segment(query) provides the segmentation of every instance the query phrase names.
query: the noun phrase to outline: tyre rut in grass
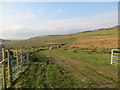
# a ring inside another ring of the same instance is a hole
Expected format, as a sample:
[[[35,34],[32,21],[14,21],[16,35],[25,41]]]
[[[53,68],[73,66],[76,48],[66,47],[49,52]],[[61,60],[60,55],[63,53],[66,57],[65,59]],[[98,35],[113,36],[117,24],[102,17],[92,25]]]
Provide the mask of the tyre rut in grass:
[[[110,87],[117,87],[117,79],[115,78],[113,78],[113,73],[109,73],[108,70],[106,73],[101,71],[105,71],[105,69],[101,67],[100,68],[96,68],[99,67],[82,61],[69,58],[67,58],[63,56],[59,55],[59,53],[54,53],[54,51],[52,52],[48,53],[50,52],[45,53],[50,56],[48,57],[53,57],[56,64],[57,64],[62,67],[63,67],[67,70],[71,71],[75,76],[76,77],[80,78],[79,79],[81,84],[84,84],[82,85],[89,88],[92,87],[100,87],[98,88],[103,87],[103,88]],[[82,81],[84,78],[84,82]],[[111,71],[110,69],[109,71]],[[87,83],[84,83],[85,82]]]

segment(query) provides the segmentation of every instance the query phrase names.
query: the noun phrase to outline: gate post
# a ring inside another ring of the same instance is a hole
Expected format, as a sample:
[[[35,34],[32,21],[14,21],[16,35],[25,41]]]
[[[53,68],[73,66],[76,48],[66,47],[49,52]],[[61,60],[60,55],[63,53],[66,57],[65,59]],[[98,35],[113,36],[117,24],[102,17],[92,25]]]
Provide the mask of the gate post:
[[[113,61],[113,48],[111,51],[111,65]]]
[[[6,49],[2,48],[2,81],[3,89],[6,89],[6,82],[5,73],[6,75],[5,70],[5,50]]]
[[[0,90],[2,90],[2,48],[3,46],[2,41],[0,41]]]

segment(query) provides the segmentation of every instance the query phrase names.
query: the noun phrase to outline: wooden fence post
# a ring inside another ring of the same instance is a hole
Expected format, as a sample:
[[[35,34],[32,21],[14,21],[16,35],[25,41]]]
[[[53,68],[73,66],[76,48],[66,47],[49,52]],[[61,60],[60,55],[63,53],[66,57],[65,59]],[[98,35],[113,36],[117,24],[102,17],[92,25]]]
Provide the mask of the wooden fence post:
[[[8,48],[7,52],[8,60],[8,79],[10,86],[12,83],[13,78],[12,75],[12,68],[10,58],[10,53]]]
[[[6,75],[5,70],[5,50],[6,49],[2,48],[2,77],[3,89],[6,89],[6,82],[5,73]]]
[[[29,51],[27,51],[27,66],[29,63]]]
[[[27,51],[27,61],[29,61],[29,50],[25,50]]]

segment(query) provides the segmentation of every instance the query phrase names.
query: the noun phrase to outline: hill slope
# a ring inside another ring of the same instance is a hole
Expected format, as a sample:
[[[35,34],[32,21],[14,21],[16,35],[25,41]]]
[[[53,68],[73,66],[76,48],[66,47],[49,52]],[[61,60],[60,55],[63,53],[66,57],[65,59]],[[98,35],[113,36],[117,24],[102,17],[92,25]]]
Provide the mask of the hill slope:
[[[9,42],[4,42],[4,44],[5,44],[7,48],[15,48],[24,47],[28,48],[35,47],[52,47],[50,46],[56,47],[64,45],[65,50],[66,49],[79,50],[92,51],[90,50],[95,51],[108,51],[112,49],[113,48],[118,48],[118,27],[112,27],[114,28],[101,29],[93,31],[84,32],[72,34],[56,36],[46,37],[34,38],[26,40],[15,41]]]

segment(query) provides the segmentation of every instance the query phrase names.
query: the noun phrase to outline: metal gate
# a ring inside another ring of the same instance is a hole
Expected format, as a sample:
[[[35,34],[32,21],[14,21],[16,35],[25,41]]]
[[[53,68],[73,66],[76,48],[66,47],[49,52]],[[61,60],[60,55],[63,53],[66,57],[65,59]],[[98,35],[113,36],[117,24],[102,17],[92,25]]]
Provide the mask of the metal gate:
[[[29,60],[29,55],[36,52],[43,50],[39,48],[26,48],[18,49],[14,49],[8,50],[10,49],[5,49],[5,48],[1,43],[0,45],[0,90],[3,89],[5,89],[11,86],[15,80],[21,76],[23,72],[25,72],[28,67],[29,63],[30,63]]]
[[[112,49],[111,52],[111,64],[120,65],[120,49]]]

